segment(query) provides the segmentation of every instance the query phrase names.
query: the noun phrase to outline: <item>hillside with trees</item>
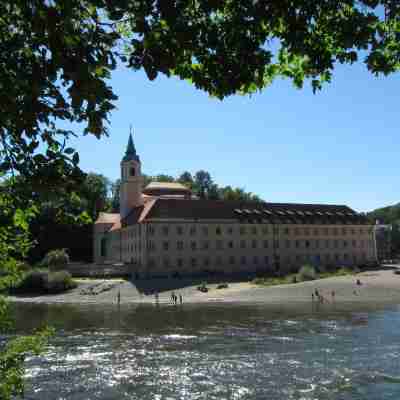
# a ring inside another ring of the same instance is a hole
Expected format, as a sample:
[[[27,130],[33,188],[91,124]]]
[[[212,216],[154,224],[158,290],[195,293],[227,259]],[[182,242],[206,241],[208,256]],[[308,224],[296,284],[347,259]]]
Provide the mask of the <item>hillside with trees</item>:
[[[379,222],[383,224],[387,224],[400,223],[400,203],[397,203],[397,204],[376,209],[372,211],[367,213],[368,218],[372,221],[374,222],[379,219]]]

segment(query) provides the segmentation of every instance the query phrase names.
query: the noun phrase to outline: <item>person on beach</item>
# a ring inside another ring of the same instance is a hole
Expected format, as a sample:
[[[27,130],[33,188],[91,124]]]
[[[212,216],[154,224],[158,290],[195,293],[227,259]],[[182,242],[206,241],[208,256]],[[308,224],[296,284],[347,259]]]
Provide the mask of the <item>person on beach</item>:
[[[181,294],[179,294],[179,298],[181,306],[183,303],[183,298]]]
[[[117,302],[119,306],[120,305],[121,299],[120,290],[118,290],[117,298]]]
[[[318,299],[320,296],[319,292],[316,288],[315,290],[315,295]]]
[[[363,284],[361,282],[360,279],[357,279],[356,282],[357,285],[360,286]]]
[[[336,300],[335,299],[335,292],[333,289],[331,293],[332,301]]]
[[[159,302],[159,294],[157,290],[155,293],[155,299],[157,305]]]
[[[312,302],[314,302],[314,293],[312,293]]]
[[[171,294],[171,300],[172,304],[173,304],[175,305],[177,301],[177,297],[173,291]]]

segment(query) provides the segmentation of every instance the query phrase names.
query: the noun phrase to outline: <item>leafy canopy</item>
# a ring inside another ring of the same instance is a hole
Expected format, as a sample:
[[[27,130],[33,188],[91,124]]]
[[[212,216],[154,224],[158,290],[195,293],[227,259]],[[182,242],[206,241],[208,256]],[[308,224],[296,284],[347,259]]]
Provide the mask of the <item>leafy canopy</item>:
[[[119,63],[133,70],[144,70],[151,81],[161,74],[188,80],[197,87],[221,99],[236,93],[249,93],[262,89],[278,77],[288,77],[300,88],[308,78],[315,90],[320,89],[323,82],[329,81],[336,63],[354,63],[361,55],[368,69],[375,74],[388,74],[400,70],[400,3],[392,0],[240,0],[3,0],[0,4],[0,149],[0,171],[9,172],[11,167],[44,185],[54,184],[61,177],[77,174],[78,154],[64,142],[73,132],[56,126],[56,121],[83,123],[85,134],[93,134],[99,137],[107,133],[106,122],[116,96],[109,84],[110,73]],[[66,172],[64,164],[69,164],[72,168]],[[45,144],[45,151],[40,151],[40,144]]]

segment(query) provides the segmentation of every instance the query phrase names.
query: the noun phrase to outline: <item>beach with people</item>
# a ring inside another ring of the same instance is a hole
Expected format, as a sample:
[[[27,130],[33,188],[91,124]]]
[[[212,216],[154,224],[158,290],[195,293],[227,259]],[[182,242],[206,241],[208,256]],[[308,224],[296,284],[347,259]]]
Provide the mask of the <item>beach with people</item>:
[[[228,286],[215,283],[206,283],[207,291],[200,291],[198,283],[188,280],[155,280],[131,281],[119,279],[108,280],[94,279],[86,279],[78,280],[78,287],[63,294],[28,296],[9,296],[9,300],[13,302],[48,303],[98,303],[119,304],[140,303],[174,305],[201,303],[252,303],[281,305],[312,304],[328,306],[334,304],[400,304],[400,275],[396,274],[397,269],[381,269],[362,272],[355,275],[338,276],[297,283],[269,286],[258,285],[251,281],[241,281],[229,282]]]

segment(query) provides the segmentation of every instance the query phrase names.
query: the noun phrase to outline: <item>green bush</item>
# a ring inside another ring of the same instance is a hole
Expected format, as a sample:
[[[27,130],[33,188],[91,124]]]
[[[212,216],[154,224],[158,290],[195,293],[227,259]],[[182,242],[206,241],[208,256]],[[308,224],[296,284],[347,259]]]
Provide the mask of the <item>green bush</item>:
[[[21,293],[41,294],[52,293],[60,293],[75,288],[77,285],[69,272],[65,271],[50,272],[47,270],[34,270],[27,273],[17,286],[12,289],[12,292]]]
[[[314,267],[310,265],[306,265],[302,267],[301,268],[297,276],[297,280],[300,281],[306,281],[313,280],[317,279],[317,273]]]
[[[58,249],[50,251],[49,251],[44,258],[42,262],[42,264],[48,267],[48,268],[61,269],[65,268],[68,265],[69,261],[69,257],[66,251],[66,249]]]
[[[47,275],[47,279],[44,286],[45,290],[49,293],[58,293],[66,291],[75,288],[77,285],[75,281],[74,282],[70,273],[66,271],[58,271],[56,272],[51,272]]]

